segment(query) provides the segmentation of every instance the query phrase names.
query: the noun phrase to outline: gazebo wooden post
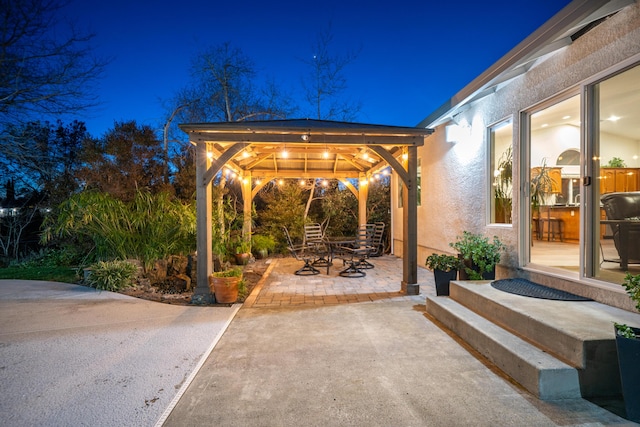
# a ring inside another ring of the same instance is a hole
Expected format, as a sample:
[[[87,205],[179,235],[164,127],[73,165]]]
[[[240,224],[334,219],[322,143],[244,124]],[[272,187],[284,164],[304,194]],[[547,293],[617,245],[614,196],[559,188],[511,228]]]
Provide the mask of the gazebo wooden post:
[[[404,204],[403,207],[403,279],[401,285],[401,289],[408,295],[419,295],[419,287],[417,277],[417,146],[408,146],[407,170],[409,179],[405,183],[403,187]]]
[[[368,189],[369,187],[367,178],[365,174],[360,174],[359,180],[358,191],[358,224],[362,225],[367,223],[367,209]]]
[[[192,299],[192,303],[197,304],[207,304],[211,302],[211,296],[208,285],[208,278],[212,271],[212,195],[211,180],[206,180],[205,175],[211,163],[207,156],[207,142],[198,141],[196,144],[196,202],[197,206],[196,221],[197,274],[197,282]]]
[[[243,212],[243,227],[242,234],[244,239],[250,240],[251,235],[252,231],[252,223],[251,219],[252,209],[252,202],[253,198],[252,193],[252,176],[250,171],[246,171],[244,176],[242,182]]]

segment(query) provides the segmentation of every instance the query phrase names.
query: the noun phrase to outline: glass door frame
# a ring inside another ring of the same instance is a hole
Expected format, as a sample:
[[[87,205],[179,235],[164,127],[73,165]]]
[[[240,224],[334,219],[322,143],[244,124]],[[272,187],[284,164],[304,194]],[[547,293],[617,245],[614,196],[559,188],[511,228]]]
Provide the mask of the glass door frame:
[[[520,219],[520,234],[519,263],[522,267],[526,267],[538,270],[546,270],[575,279],[575,272],[570,271],[531,262],[531,250],[533,241],[532,230],[532,212],[530,196],[531,179],[530,175],[531,165],[531,115],[571,98],[582,94],[582,86],[577,86],[560,93],[520,112],[519,117],[520,161],[520,180],[522,184],[519,192],[521,202],[519,207]],[[580,204],[580,253],[578,277],[583,277],[584,270],[583,259],[584,218],[583,214],[585,203]],[[581,152],[580,177],[582,181],[584,174],[585,153],[584,149],[585,141],[583,130],[585,126],[581,125],[580,134],[580,145]],[[580,96],[580,111],[581,123],[584,124],[584,96]],[[580,188],[581,200],[584,200],[582,184]]]

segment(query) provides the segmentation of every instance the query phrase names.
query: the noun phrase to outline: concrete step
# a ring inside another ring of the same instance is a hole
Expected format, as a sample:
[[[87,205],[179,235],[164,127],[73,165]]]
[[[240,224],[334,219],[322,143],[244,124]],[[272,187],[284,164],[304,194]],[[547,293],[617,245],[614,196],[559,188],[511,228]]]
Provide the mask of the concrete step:
[[[486,356],[499,366],[504,366],[504,371],[519,382],[519,376],[529,384],[520,383],[539,397],[541,384],[532,380],[532,374],[521,375],[517,371],[521,360],[528,359],[530,365],[538,367],[539,351],[576,370],[579,378],[580,390],[583,397],[609,396],[620,394],[620,386],[613,328],[614,321],[636,324],[640,321],[640,317],[636,314],[594,302],[554,301],[518,296],[494,289],[487,281],[457,281],[451,283],[450,298],[436,297],[427,300],[427,311],[434,310],[433,315],[466,340],[458,331],[464,329],[468,311],[483,319],[483,327],[499,327],[502,332],[494,340],[488,339],[471,345],[483,354],[496,354],[495,358]],[[518,338],[513,342],[525,341],[529,346],[518,345],[514,353],[494,351],[492,347],[504,347],[504,334]],[[451,300],[449,313],[444,313],[438,306],[441,299]],[[564,394],[565,388],[561,387],[557,392],[544,392],[543,395]],[[440,319],[440,315],[449,317],[447,321]],[[548,375],[540,373],[537,377],[542,378]],[[459,318],[454,321],[452,317],[459,314]],[[539,365],[542,370],[550,369]],[[551,363],[551,372],[555,369]]]
[[[578,370],[546,353],[540,349],[477,314],[450,298],[444,297],[427,297],[426,306],[427,312],[436,318],[531,393],[540,399],[546,400],[581,398]]]

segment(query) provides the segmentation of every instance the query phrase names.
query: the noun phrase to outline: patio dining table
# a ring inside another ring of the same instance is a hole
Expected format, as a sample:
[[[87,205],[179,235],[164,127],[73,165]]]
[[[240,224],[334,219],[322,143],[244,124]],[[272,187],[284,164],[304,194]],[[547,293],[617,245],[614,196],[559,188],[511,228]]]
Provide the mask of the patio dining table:
[[[329,236],[325,238],[325,243],[329,246],[330,250],[330,260],[333,260],[335,254],[339,253],[339,248],[346,246],[352,246],[355,242],[355,237],[349,236]]]

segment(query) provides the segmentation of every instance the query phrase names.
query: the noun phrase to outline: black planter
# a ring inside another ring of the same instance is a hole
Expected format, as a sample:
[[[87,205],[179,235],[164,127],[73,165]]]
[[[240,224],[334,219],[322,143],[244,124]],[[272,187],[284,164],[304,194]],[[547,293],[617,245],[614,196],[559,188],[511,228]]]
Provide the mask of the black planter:
[[[495,267],[491,271],[485,272],[481,275],[483,280],[495,280]],[[470,268],[475,271],[479,271],[479,268],[473,263],[469,260],[463,260],[464,266]],[[468,275],[464,268],[460,269],[459,280],[470,280]]]
[[[640,339],[627,338],[620,336],[616,333],[616,344],[623,395],[626,413],[626,418],[631,421],[640,422]],[[632,328],[636,336],[640,336],[640,328]]]
[[[450,280],[456,280],[457,276],[457,270],[447,271],[436,269],[435,268],[434,272],[436,291],[437,296],[449,296]]]

